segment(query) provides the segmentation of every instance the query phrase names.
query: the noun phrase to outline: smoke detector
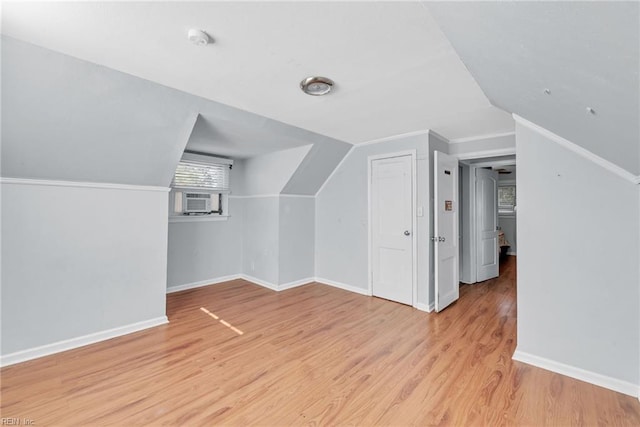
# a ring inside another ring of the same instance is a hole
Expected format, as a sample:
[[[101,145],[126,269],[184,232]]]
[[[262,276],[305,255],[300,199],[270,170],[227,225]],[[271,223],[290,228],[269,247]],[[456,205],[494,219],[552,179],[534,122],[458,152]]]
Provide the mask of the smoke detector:
[[[193,43],[200,46],[206,46],[211,40],[207,33],[201,30],[197,29],[190,29],[188,32],[188,39]]]

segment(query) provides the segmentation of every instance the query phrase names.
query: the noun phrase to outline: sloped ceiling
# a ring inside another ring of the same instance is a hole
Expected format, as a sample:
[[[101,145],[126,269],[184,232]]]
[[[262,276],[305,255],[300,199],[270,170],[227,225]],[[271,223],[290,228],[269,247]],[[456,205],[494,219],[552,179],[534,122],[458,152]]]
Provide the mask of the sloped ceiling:
[[[634,174],[640,174],[640,3],[599,1],[589,2],[424,2],[469,70],[493,104],[507,111],[515,113],[573,142]],[[595,114],[587,113],[587,107],[595,109]]]
[[[186,149],[190,151],[238,159],[247,158],[273,152],[301,146],[309,143],[294,137],[290,137],[285,133],[268,132],[263,129],[249,126],[240,117],[234,121],[221,119],[207,112],[203,112],[199,115],[188,142]]]
[[[164,186],[169,184],[195,121],[198,110],[190,95],[25,43],[3,37],[2,45],[2,176],[7,177],[45,179]]]
[[[427,10],[418,2],[55,2],[5,2],[3,6],[2,32],[12,37],[98,64],[342,141],[356,143],[419,130],[432,129],[450,139],[512,131],[514,126],[510,115],[491,105]],[[336,80],[335,92],[326,97],[312,97],[301,93],[298,84],[304,77],[321,74]],[[213,37],[214,43],[204,47],[191,45],[185,34],[192,27],[204,29]]]
[[[7,37],[2,37],[2,138],[1,165],[3,177],[27,178],[165,186],[170,184],[177,163],[186,147],[198,152],[239,157],[309,145],[319,146],[313,150],[328,150],[336,155],[322,165],[330,171],[352,145],[173,89],[136,77]]]

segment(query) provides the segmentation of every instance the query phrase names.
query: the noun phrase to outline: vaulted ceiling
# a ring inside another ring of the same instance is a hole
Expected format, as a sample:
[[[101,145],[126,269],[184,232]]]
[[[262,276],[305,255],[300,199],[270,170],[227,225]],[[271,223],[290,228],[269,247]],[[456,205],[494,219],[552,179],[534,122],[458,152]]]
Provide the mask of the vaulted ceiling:
[[[614,1],[556,2],[527,1],[501,2],[425,2],[469,70],[493,104],[514,113],[567,139],[634,174],[640,174],[640,3],[636,1],[618,2]]]
[[[186,2],[3,2],[2,6],[2,34],[53,51],[124,73],[156,85],[158,94],[170,88],[179,90],[165,99],[182,99],[174,106],[154,105],[149,111],[159,116],[148,139],[183,138],[181,122],[189,122],[196,111],[199,115],[187,148],[242,158],[321,141],[327,144],[316,144],[305,164],[311,168],[311,158],[334,158],[345,150],[339,142],[358,143],[429,128],[452,140],[513,131],[512,111],[637,175],[640,171],[640,6],[638,2],[419,2]],[[304,95],[297,84],[308,75],[324,75],[336,80],[335,91],[323,98]],[[122,110],[109,113],[110,101],[92,111],[123,120],[130,135],[143,134]],[[206,30],[215,42],[205,47],[190,44],[185,35],[190,27]],[[172,136],[156,134],[164,122],[171,125]],[[59,70],[38,69],[34,72],[44,77]],[[124,99],[141,100],[141,94],[124,94]],[[112,124],[117,134],[122,127]]]
[[[431,129],[450,139],[513,131],[513,121],[509,114],[491,105],[425,7],[417,2],[8,2],[3,3],[2,34],[212,100],[350,143],[357,143],[403,133]],[[298,83],[309,75],[324,75],[336,81],[335,91],[328,96],[314,97],[302,94]],[[204,48],[190,43],[185,35],[190,27],[205,30],[215,41]],[[229,135],[233,129],[219,131]]]

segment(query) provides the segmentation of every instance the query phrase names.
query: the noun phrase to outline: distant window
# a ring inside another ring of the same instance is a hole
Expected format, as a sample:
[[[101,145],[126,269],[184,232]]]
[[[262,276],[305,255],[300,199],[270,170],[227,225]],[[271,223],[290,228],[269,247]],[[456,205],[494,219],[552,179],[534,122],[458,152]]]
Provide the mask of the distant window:
[[[211,162],[207,162],[208,158],[199,161],[203,156],[190,156],[199,158],[195,160],[182,158],[177,167],[172,184],[173,193],[174,214],[189,215],[228,215],[225,211],[227,207],[228,194],[230,189],[230,164],[222,163],[224,159],[212,158]]]
[[[506,186],[498,186],[498,204],[499,214],[514,214],[516,205],[516,185],[508,185]]]

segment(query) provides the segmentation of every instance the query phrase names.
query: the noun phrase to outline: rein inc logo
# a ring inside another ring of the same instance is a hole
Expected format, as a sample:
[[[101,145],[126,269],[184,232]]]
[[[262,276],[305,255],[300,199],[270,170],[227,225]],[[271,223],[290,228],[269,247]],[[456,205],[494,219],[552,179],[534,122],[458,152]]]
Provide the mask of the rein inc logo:
[[[34,420],[29,418],[7,417],[4,417],[0,418],[0,425],[3,426],[31,426],[35,425],[35,421]]]

